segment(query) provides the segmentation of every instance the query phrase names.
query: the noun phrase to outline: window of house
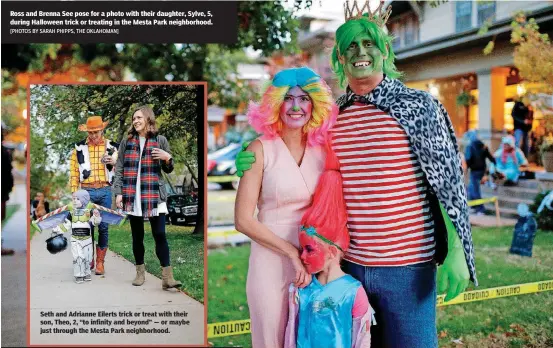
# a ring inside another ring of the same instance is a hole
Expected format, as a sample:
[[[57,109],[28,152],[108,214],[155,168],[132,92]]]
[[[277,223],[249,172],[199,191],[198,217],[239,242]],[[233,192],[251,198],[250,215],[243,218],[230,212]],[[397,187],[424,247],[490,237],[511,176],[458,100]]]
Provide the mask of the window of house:
[[[458,32],[466,30],[472,28],[472,1],[455,1],[456,11],[456,31]]]
[[[419,40],[419,24],[417,16],[412,12],[401,15],[397,18],[395,18],[393,22],[389,24],[390,32],[394,35],[394,39],[391,46],[395,49],[406,47],[416,44]]]
[[[406,22],[404,28],[404,46],[410,46],[418,42],[418,22],[415,17],[410,17]]]
[[[401,47],[401,27],[399,23],[395,22],[390,25],[390,31],[394,38],[392,42],[392,46],[394,50],[395,50]]]
[[[494,1],[479,1],[481,2],[477,2],[477,12],[478,24],[479,26],[483,24],[486,20],[490,19],[491,21],[495,20],[496,2]]]

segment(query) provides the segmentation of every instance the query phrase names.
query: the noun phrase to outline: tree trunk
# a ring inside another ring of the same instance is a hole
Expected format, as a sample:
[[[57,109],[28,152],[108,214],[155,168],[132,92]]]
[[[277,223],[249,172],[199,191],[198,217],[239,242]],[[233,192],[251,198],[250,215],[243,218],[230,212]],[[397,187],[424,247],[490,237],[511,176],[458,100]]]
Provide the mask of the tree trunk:
[[[204,234],[204,228],[206,209],[203,208],[206,203],[205,191],[207,191],[205,177],[205,158],[206,156],[204,146],[205,132],[204,117],[205,107],[204,102],[205,86],[198,86],[198,91],[196,95],[196,109],[197,111],[196,126],[198,134],[197,138],[198,170],[197,180],[198,186],[198,217],[193,234]],[[199,64],[202,67],[197,67],[203,72],[203,61]]]

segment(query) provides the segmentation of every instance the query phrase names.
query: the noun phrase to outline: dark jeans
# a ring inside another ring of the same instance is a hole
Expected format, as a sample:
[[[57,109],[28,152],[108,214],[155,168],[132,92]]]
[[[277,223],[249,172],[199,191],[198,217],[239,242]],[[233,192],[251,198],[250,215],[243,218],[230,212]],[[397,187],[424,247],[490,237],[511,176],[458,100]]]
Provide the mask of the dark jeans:
[[[515,142],[516,147],[519,147],[523,152],[526,157],[528,157],[529,151],[529,141],[528,132],[526,132],[520,129],[516,129],[514,132]]]
[[[165,214],[159,214],[159,217],[150,217],[149,220],[151,226],[152,232],[156,247],[156,254],[162,267],[170,266],[170,262],[169,249],[165,231]],[[136,216],[128,215],[130,223],[133,242],[133,252],[135,259],[135,264],[140,265],[144,264],[144,258],[145,250],[143,240],[144,242],[144,218],[140,216]]]
[[[470,175],[468,189],[468,199],[473,200],[482,199],[481,190],[481,181],[484,175],[484,171],[475,171],[471,170]],[[476,212],[485,212],[485,207],[482,205],[478,205],[473,207]]]
[[[407,266],[393,267],[367,267],[344,261],[344,271],[351,275],[362,283],[364,288],[367,293],[370,304],[375,311],[376,325],[371,325],[371,348],[431,348],[438,347],[436,320],[436,266],[434,261]]]
[[[105,187],[96,189],[88,188],[84,189],[89,193],[91,202],[102,206],[111,209],[112,199],[111,187],[107,186]],[[97,245],[102,249],[108,247],[108,224],[103,222],[98,226],[99,234]],[[94,228],[92,225],[92,233],[94,233]]]

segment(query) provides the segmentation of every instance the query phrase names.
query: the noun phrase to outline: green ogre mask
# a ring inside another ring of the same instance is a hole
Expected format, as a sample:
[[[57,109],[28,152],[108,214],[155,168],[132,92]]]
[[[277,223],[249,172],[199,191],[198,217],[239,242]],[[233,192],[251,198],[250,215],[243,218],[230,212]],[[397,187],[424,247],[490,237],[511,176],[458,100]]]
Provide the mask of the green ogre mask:
[[[390,77],[395,78],[401,76],[394,64],[395,56],[392,49],[392,44],[393,37],[387,34],[376,24],[368,19],[368,17],[363,17],[359,19],[349,20],[338,28],[336,32],[336,43],[333,50],[332,57],[332,63],[333,69],[339,79],[342,88],[346,87],[348,78],[357,79],[370,76],[371,74],[382,73]]]

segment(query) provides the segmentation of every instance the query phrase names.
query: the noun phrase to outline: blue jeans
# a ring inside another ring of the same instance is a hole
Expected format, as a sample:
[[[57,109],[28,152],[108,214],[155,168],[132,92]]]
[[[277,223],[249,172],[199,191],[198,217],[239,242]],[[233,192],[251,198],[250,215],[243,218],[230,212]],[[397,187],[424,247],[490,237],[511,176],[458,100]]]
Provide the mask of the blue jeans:
[[[526,157],[527,157],[529,153],[529,149],[528,132],[526,132],[520,129],[515,129],[514,133],[515,141],[515,145],[520,148]]]
[[[111,209],[112,199],[111,186],[106,186],[106,187],[95,189],[86,188],[85,190],[89,193],[91,202],[102,206]],[[99,235],[97,245],[102,249],[108,247],[108,224],[103,222],[98,226],[99,231]],[[94,233],[93,229],[91,233]]]
[[[471,170],[470,172],[468,190],[468,199],[473,200],[482,199],[481,190],[481,180],[485,174],[484,171],[475,171]],[[480,212],[484,213],[486,208],[482,205],[472,207],[477,211],[475,212]]]
[[[436,323],[436,302],[437,298],[436,283],[436,266],[434,261],[407,266],[393,267],[367,267],[344,261],[344,271],[351,275],[362,283],[367,293],[370,304],[375,311],[376,325],[371,325],[371,348],[433,348],[438,347],[438,343]]]

